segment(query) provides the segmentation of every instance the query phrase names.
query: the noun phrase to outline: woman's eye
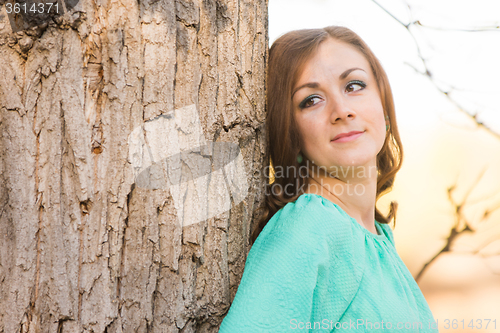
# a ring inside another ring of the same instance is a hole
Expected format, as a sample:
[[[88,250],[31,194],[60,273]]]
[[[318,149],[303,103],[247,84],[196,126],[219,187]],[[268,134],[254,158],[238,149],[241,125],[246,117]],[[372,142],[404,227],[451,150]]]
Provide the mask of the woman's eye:
[[[366,84],[362,81],[354,80],[356,81],[352,81],[347,84],[346,89],[347,92],[353,92],[364,89],[366,86]]]
[[[301,102],[299,106],[301,109],[309,107],[314,105],[318,103],[314,103],[314,100],[318,100],[321,98],[318,96],[313,95],[306,98],[306,99]]]

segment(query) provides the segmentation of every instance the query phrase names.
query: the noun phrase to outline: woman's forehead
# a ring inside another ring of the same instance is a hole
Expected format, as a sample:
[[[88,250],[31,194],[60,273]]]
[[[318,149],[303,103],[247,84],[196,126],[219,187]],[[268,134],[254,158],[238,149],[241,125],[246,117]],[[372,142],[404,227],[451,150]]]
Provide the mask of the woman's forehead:
[[[316,51],[305,62],[299,77],[307,76],[313,74],[326,74],[325,71],[329,74],[337,74],[339,75],[347,69],[357,67],[367,71],[370,69],[370,64],[363,54],[354,46],[346,43],[334,40],[330,38],[321,43]]]

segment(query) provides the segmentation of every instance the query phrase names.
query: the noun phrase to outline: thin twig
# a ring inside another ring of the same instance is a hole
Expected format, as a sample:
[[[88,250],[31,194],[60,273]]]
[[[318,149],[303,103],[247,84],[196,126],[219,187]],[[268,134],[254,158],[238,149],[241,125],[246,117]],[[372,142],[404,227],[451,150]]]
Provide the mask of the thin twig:
[[[420,21],[416,20],[406,24],[401,21],[388,10],[376,1],[376,0],[372,0],[375,4],[405,28],[413,39],[417,49],[418,56],[422,62],[425,69],[424,73],[420,71],[413,66],[410,65],[416,72],[420,74],[428,77],[432,84],[436,87],[439,92],[443,93],[450,102],[458,108],[458,110],[466,114],[470,119],[476,123],[478,127],[482,128],[491,134],[498,139],[500,139],[500,133],[495,132],[495,131],[478,119],[478,113],[472,113],[468,112],[456,101],[450,96],[451,91],[445,91],[439,87],[434,78],[425,59],[422,54],[419,43],[410,28],[413,26],[418,26],[423,27]],[[472,30],[467,30],[468,32],[472,32]],[[499,27],[496,28],[500,29]]]
[[[411,22],[414,24],[420,26],[420,27],[434,30],[445,31],[467,32],[479,32],[496,31],[500,31],[500,26],[483,27],[469,28],[447,28],[441,27],[431,26],[424,24],[417,20],[418,21]]]
[[[463,209],[466,204],[470,204],[469,200],[469,196],[480,182],[486,171],[485,167],[478,175],[476,180],[466,193],[464,197],[460,202],[456,202],[453,198],[453,193],[456,188],[456,184],[448,188],[448,199],[452,204],[455,210],[455,222],[446,240],[446,242],[442,249],[435,254],[429,261],[425,263],[421,270],[416,274],[415,280],[418,282],[421,277],[428,267],[442,254],[446,252],[450,252],[455,241],[461,234],[468,233],[475,233],[476,231],[470,224],[464,216],[463,213]],[[498,206],[492,210],[486,210],[479,222],[486,220],[491,212],[499,208]],[[465,225],[462,229],[460,226],[462,221],[463,221]],[[473,254],[479,251],[477,249]],[[487,245],[483,245],[482,248]]]

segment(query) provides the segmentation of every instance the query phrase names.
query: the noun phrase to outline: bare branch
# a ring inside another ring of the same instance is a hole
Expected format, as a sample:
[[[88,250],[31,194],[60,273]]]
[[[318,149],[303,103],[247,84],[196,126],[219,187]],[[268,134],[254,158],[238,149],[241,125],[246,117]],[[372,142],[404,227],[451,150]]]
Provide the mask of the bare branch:
[[[470,119],[476,123],[478,127],[482,128],[498,139],[500,139],[500,133],[495,132],[495,131],[478,119],[478,113],[469,112],[455,100],[450,95],[450,91],[445,91],[440,88],[432,74],[426,61],[422,54],[419,43],[410,28],[412,27],[424,27],[433,29],[433,27],[424,26],[418,19],[407,24],[406,24],[393,15],[392,13],[375,0],[371,0],[380,8],[406,29],[414,41],[417,49],[418,56],[422,62],[425,69],[425,72],[420,71],[410,64],[406,63],[418,73],[428,77],[431,82],[439,92],[443,93],[450,102],[457,107],[458,110],[467,115]],[[480,28],[475,30],[471,29],[465,29],[462,31],[473,32],[479,32],[496,30],[500,30],[500,26],[492,27],[486,29],[489,27]],[[445,30],[451,30],[460,31],[456,29],[448,29],[442,28]]]
[[[423,28],[442,31],[446,31],[467,32],[477,32],[496,31],[500,31],[500,26],[481,27],[469,28],[448,28],[431,26],[424,24],[417,20],[418,21],[411,22],[414,24],[419,26]]]
[[[405,24],[400,20],[396,17],[384,7],[377,2],[376,0],[371,0],[384,11],[395,20],[406,28],[408,29],[408,28],[411,23],[407,24]]]
[[[456,189],[458,185],[454,184],[447,189],[448,195],[448,199],[454,208],[455,214],[455,222],[450,231],[448,236],[447,236],[445,244],[442,249],[435,254],[429,261],[425,263],[421,270],[416,274],[415,280],[418,281],[429,266],[442,254],[446,252],[450,252],[455,241],[460,235],[467,233],[476,233],[477,231],[473,229],[463,214],[463,207],[470,203],[469,196],[480,182],[486,171],[485,167],[478,175],[476,180],[466,193],[464,197],[460,202],[456,202],[453,197],[453,193]],[[500,207],[496,206],[495,208],[486,210],[481,218],[480,222],[486,220],[491,213]],[[480,246],[478,250],[471,252],[475,254],[492,242],[488,242]],[[460,222],[464,221],[464,227],[460,229]]]

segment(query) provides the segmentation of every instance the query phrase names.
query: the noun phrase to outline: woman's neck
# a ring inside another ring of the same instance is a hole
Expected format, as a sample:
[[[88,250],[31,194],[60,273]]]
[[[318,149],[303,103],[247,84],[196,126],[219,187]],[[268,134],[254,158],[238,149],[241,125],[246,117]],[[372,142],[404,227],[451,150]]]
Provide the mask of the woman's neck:
[[[377,178],[376,166],[362,166],[358,167],[347,167],[339,168],[333,172],[329,172],[328,176],[325,171],[319,172],[311,171],[309,185],[305,192],[310,193],[317,194],[333,202],[338,205],[349,215],[368,230],[373,233],[377,233],[375,226],[375,209]]]

